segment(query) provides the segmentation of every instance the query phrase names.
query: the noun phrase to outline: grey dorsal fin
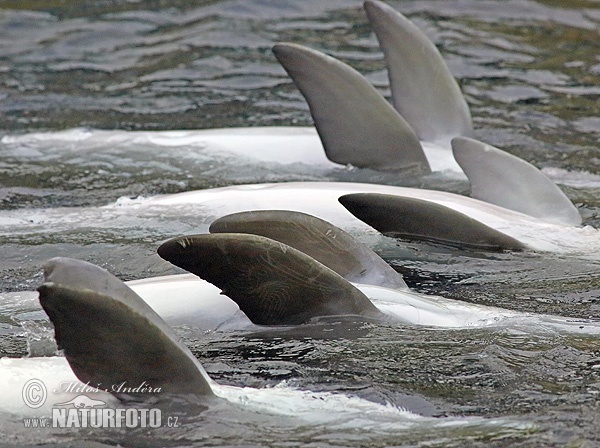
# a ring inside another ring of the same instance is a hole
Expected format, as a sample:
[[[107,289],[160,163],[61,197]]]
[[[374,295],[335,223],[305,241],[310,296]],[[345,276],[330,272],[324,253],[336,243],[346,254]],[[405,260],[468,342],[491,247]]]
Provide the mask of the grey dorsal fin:
[[[215,220],[208,229],[212,233],[245,233],[259,235],[284,243],[310,256],[336,272],[350,282],[370,284],[397,289],[406,289],[407,287],[401,276],[373,251],[346,232],[330,223],[319,218],[301,212],[278,210],[254,211],[235,213]]]
[[[385,56],[393,99],[394,106],[415,131],[422,141],[449,143],[452,137],[472,134],[472,122],[469,108],[456,81],[452,75],[437,48],[421,30],[405,17],[393,8],[379,1],[367,0],[364,5],[367,15]]]
[[[210,380],[197,360],[165,322],[138,296],[130,288],[104,269],[86,262],[65,258],[53,258],[44,265],[45,280],[38,290],[40,294],[40,303],[54,325],[57,344],[64,354],[76,376],[83,382],[111,391],[113,386],[125,383],[125,387],[134,388],[144,384],[154,388],[161,388],[161,393],[187,394],[212,396]],[[148,398],[148,393],[140,393],[142,397]],[[138,395],[129,392],[127,396]]]
[[[412,129],[400,115],[370,83],[357,71],[338,60],[322,53],[297,44],[281,43],[273,46],[273,52],[306,99],[328,158],[334,162],[342,164],[351,164],[358,167],[386,170],[414,169],[422,173],[430,173],[430,168],[418,138]]]
[[[436,203],[415,198],[375,193],[358,193],[341,196],[339,202],[358,218],[385,235],[400,238],[429,241],[462,247],[493,251],[504,250],[521,250],[526,248],[521,242],[455,210]]]
[[[475,198],[538,218],[550,222],[569,225],[581,225],[581,217],[577,209],[563,192],[537,168],[524,160],[492,146],[470,138],[459,137],[452,141],[453,152],[455,158],[467,176],[471,184],[471,194]]]
[[[204,279],[218,287],[230,298],[235,301],[252,322],[261,325],[292,325],[304,323],[315,317],[347,314],[377,317],[381,314],[367,297],[342,277],[307,255],[282,243],[261,236],[245,234],[224,233],[196,235],[171,239],[159,247],[158,254],[164,259]]]

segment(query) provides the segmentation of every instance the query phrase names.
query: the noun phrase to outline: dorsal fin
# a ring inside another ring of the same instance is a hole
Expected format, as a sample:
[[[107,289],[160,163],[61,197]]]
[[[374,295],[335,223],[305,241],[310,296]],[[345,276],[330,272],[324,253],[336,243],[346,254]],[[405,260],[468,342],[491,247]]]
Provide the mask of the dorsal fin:
[[[563,192],[537,168],[524,160],[492,146],[470,138],[458,137],[452,141],[453,152],[455,158],[467,176],[471,184],[471,195],[475,198],[513,210],[518,211],[543,220],[560,224],[577,225],[581,224],[581,217],[577,209]]]
[[[347,314],[378,318],[381,314],[366,296],[339,275],[307,255],[285,244],[258,235],[222,233],[197,235],[175,238],[163,243],[157,253],[164,259],[206,280],[222,289],[223,293],[236,302],[252,322],[261,325],[292,325],[305,323],[314,317]]]
[[[273,46],[273,52],[306,99],[328,158],[337,163],[384,170],[414,169],[422,173],[430,173],[430,168],[417,136],[408,124],[374,87],[357,71],[338,60],[322,53],[297,44],[281,43]]]
[[[358,193],[341,196],[338,201],[358,218],[387,236],[416,240],[430,241],[454,246],[494,251],[501,250],[521,250],[526,247],[521,242],[455,210],[436,203],[415,198],[375,193]]]
[[[134,388],[144,384],[156,388],[161,388],[161,393],[187,394],[212,396],[210,380],[197,360],[171,329],[140,297],[118,279],[103,269],[87,262],[65,258],[53,258],[44,265],[45,280],[38,290],[40,294],[40,303],[54,325],[57,344],[64,354],[76,376],[84,383],[111,391],[113,385],[117,386],[125,383],[125,387]],[[148,397],[149,393],[140,393],[142,397]],[[135,392],[123,395],[136,396]]]
[[[472,122],[469,109],[457,83],[438,50],[425,34],[409,20],[393,8],[379,1],[368,0],[363,4],[369,20],[385,56],[393,99],[394,106],[415,131],[422,141],[450,143],[452,137],[472,134]]]
[[[336,272],[350,282],[372,284],[397,289],[406,289],[407,287],[401,276],[373,251],[346,232],[330,223],[314,216],[299,212],[280,210],[254,211],[235,213],[215,220],[208,229],[212,233],[246,233],[260,235],[286,244],[310,256]]]

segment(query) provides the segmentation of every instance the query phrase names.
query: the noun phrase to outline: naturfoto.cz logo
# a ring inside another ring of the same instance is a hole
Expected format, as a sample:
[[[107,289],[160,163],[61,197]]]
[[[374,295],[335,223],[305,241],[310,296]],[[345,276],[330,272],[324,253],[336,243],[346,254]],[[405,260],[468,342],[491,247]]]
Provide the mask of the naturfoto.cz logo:
[[[60,392],[72,392],[81,393],[68,401],[52,404],[51,417],[36,417],[24,418],[24,426],[30,428],[157,428],[163,426],[178,427],[178,417],[169,417],[164,421],[161,409],[157,408],[110,408],[105,401],[88,396],[97,393],[106,391],[93,387],[88,384],[83,385],[79,383],[62,383]],[[23,401],[29,408],[36,409],[44,405],[48,398],[48,392],[44,383],[36,379],[31,379],[24,386],[22,392]],[[160,392],[159,388],[152,388],[145,383],[135,388],[127,388],[128,390]],[[125,390],[124,384],[118,386],[121,390]]]

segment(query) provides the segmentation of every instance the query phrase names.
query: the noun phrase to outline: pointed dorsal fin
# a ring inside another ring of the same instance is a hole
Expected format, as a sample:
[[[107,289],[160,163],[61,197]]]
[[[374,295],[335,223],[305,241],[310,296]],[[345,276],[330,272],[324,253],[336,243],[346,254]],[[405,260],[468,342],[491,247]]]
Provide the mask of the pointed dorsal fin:
[[[367,317],[378,317],[382,314],[360,291],[339,275],[307,255],[285,244],[257,235],[230,233],[196,235],[176,238],[163,243],[157,253],[164,259],[196,275],[222,289],[223,293],[236,302],[252,322],[261,325],[293,325],[305,323],[314,317],[337,315],[361,315]]]
[[[408,124],[374,87],[357,71],[338,60],[322,53],[297,44],[281,43],[273,46],[273,52],[306,99],[328,158],[337,163],[382,170],[395,170],[412,169],[424,173],[430,173],[430,168],[417,136]]]
[[[330,223],[314,216],[299,212],[280,210],[270,210],[268,211],[254,211],[235,213],[215,220],[208,229],[212,233],[246,233],[260,235],[286,244],[310,256],[336,272],[350,282],[372,284],[397,289],[406,289],[407,287],[401,276],[373,251],[346,232]]]
[[[432,202],[415,198],[377,193],[358,193],[341,196],[338,201],[358,218],[387,236],[412,240],[418,240],[428,241],[461,247],[492,251],[507,250],[521,250],[525,248],[524,244],[515,239],[492,228],[466,215],[445,206]]]
[[[455,158],[467,176],[471,184],[472,196],[477,199],[527,214],[534,217],[550,222],[569,225],[581,225],[581,217],[577,209],[563,192],[537,168],[524,160],[492,146],[470,138],[458,137],[452,141],[453,152]]]
[[[472,123],[469,109],[457,83],[438,50],[425,34],[409,20],[393,8],[379,1],[368,0],[363,4],[369,20],[385,56],[393,99],[394,106],[415,131],[422,141],[450,143],[452,137],[472,134]]]
[[[144,384],[154,388],[161,388],[161,393],[187,394],[212,396],[210,380],[197,360],[171,329],[143,300],[121,281],[103,269],[87,262],[65,258],[55,258],[48,261],[44,267],[45,280],[38,290],[40,294],[40,303],[54,325],[57,343],[80,381],[112,391],[112,387],[125,383],[125,387],[134,388]],[[141,397],[148,397],[148,393],[141,393]]]

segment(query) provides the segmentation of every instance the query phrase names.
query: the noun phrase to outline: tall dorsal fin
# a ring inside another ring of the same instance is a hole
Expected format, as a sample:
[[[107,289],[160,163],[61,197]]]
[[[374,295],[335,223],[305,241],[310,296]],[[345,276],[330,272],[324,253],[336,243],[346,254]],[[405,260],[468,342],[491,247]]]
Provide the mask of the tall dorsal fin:
[[[163,243],[157,253],[164,259],[206,280],[222,289],[223,293],[236,302],[252,322],[261,325],[292,325],[305,323],[314,317],[349,314],[370,317],[378,317],[382,315],[366,296],[339,275],[307,255],[285,244],[258,235],[221,233],[197,235],[175,238]]]
[[[492,146],[470,138],[458,137],[452,141],[453,152],[455,158],[467,176],[471,184],[471,194],[475,198],[532,216],[550,222],[569,225],[581,225],[581,217],[577,209],[563,192],[537,168],[524,160]]]
[[[77,378],[84,383],[111,391],[113,385],[117,386],[125,383],[125,387],[133,388],[146,384],[154,388],[161,388],[161,393],[187,394],[212,396],[210,380],[197,360],[166,323],[136,294],[118,279],[103,269],[87,262],[65,258],[53,258],[44,265],[45,280],[38,290],[40,294],[40,303],[54,325],[56,339]],[[140,393],[142,397],[148,397],[148,393]]]
[[[417,136],[408,124],[374,87],[357,71],[338,60],[322,53],[297,44],[281,43],[273,46],[273,52],[306,99],[328,158],[337,163],[384,170],[414,169],[424,173],[430,173],[430,168]]]
[[[308,255],[333,270],[350,282],[372,284],[397,289],[407,289],[403,278],[372,250],[341,229],[328,222],[314,216],[299,212],[280,210],[254,211],[235,213],[215,220],[208,229],[212,233],[246,233],[260,235],[286,244]]]
[[[415,198],[375,193],[357,193],[341,196],[338,201],[358,218],[385,235],[412,240],[424,240],[456,246],[485,250],[521,250],[525,248],[523,243],[455,210],[436,203]]]
[[[449,143],[452,137],[472,134],[472,122],[469,109],[457,83],[438,50],[423,32],[399,12],[384,3],[374,0],[368,0],[363,4],[369,20],[385,56],[393,99],[394,106],[415,131],[422,141]]]

